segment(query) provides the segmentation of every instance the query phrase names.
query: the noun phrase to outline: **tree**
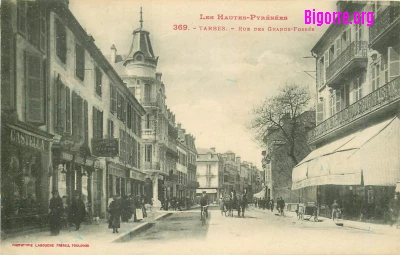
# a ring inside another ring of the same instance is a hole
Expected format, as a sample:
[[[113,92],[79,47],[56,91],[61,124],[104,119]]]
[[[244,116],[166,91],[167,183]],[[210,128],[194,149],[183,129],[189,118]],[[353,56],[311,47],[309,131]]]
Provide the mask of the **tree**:
[[[255,132],[257,140],[262,143],[268,144],[267,140],[268,136],[272,136],[281,151],[284,147],[287,154],[296,166],[304,156],[297,153],[306,143],[307,135],[307,131],[309,123],[314,123],[313,114],[307,116],[303,113],[308,109],[311,98],[308,88],[304,86],[300,86],[295,84],[291,85],[286,84],[286,85],[280,88],[276,96],[268,97],[266,99],[262,104],[254,108],[253,113],[253,117],[251,127]]]

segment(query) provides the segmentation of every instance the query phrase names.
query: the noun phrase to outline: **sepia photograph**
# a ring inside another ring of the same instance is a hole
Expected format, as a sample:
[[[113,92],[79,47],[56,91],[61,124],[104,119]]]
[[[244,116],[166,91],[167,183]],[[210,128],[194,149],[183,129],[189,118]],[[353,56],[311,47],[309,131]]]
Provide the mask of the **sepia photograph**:
[[[400,254],[400,1],[268,0],[170,0],[0,0],[1,24],[1,146],[0,175],[1,231],[0,254],[8,255],[19,254],[130,254],[134,255],[191,254]]]

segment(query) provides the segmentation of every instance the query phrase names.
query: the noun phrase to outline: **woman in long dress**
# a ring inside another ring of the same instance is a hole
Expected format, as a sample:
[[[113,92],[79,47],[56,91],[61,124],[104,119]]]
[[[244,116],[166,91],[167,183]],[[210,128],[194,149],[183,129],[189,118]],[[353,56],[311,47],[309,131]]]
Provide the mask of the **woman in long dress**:
[[[50,230],[52,235],[57,235],[60,233],[61,225],[61,219],[63,211],[63,204],[62,200],[59,196],[59,194],[57,190],[56,190],[52,192],[53,197],[50,199],[50,203],[49,207],[50,211],[49,216],[49,220]]]
[[[109,214],[110,212],[109,224],[108,228],[112,228],[113,229],[113,233],[118,233],[118,228],[120,228],[121,207],[120,202],[121,201],[118,201],[116,196],[114,196],[112,201],[109,206]]]

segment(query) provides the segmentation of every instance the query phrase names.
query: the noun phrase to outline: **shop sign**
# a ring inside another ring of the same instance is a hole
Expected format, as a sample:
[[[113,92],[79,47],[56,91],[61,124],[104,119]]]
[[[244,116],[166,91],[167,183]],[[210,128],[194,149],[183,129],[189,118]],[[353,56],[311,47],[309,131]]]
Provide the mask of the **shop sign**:
[[[115,157],[119,156],[119,139],[115,138],[110,138],[112,139],[93,139],[92,141],[92,145],[93,155],[100,157]]]
[[[44,140],[22,132],[12,129],[11,130],[10,137],[12,142],[13,142],[29,147],[43,151],[45,151],[45,142]]]
[[[85,164],[85,162],[84,158],[80,157],[81,156],[76,156],[75,161],[75,163],[81,164]]]
[[[125,178],[126,176],[125,170],[120,169],[110,166],[109,169],[109,174],[120,177]]]
[[[142,174],[137,172],[133,170],[130,170],[130,178],[137,180],[144,181],[145,179]]]
[[[62,152],[61,155],[61,159],[68,161],[72,161],[73,159],[73,155],[65,152]]]

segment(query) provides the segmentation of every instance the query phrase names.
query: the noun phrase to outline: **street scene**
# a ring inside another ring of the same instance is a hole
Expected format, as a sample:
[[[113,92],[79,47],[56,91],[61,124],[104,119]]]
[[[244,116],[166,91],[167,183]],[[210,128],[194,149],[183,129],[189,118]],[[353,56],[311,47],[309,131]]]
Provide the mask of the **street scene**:
[[[118,253],[127,254],[322,254],[397,254],[400,250],[400,49],[400,1],[228,1],[207,2],[198,0],[183,2],[120,0],[2,0],[1,5],[1,254],[85,253],[90,254]]]

